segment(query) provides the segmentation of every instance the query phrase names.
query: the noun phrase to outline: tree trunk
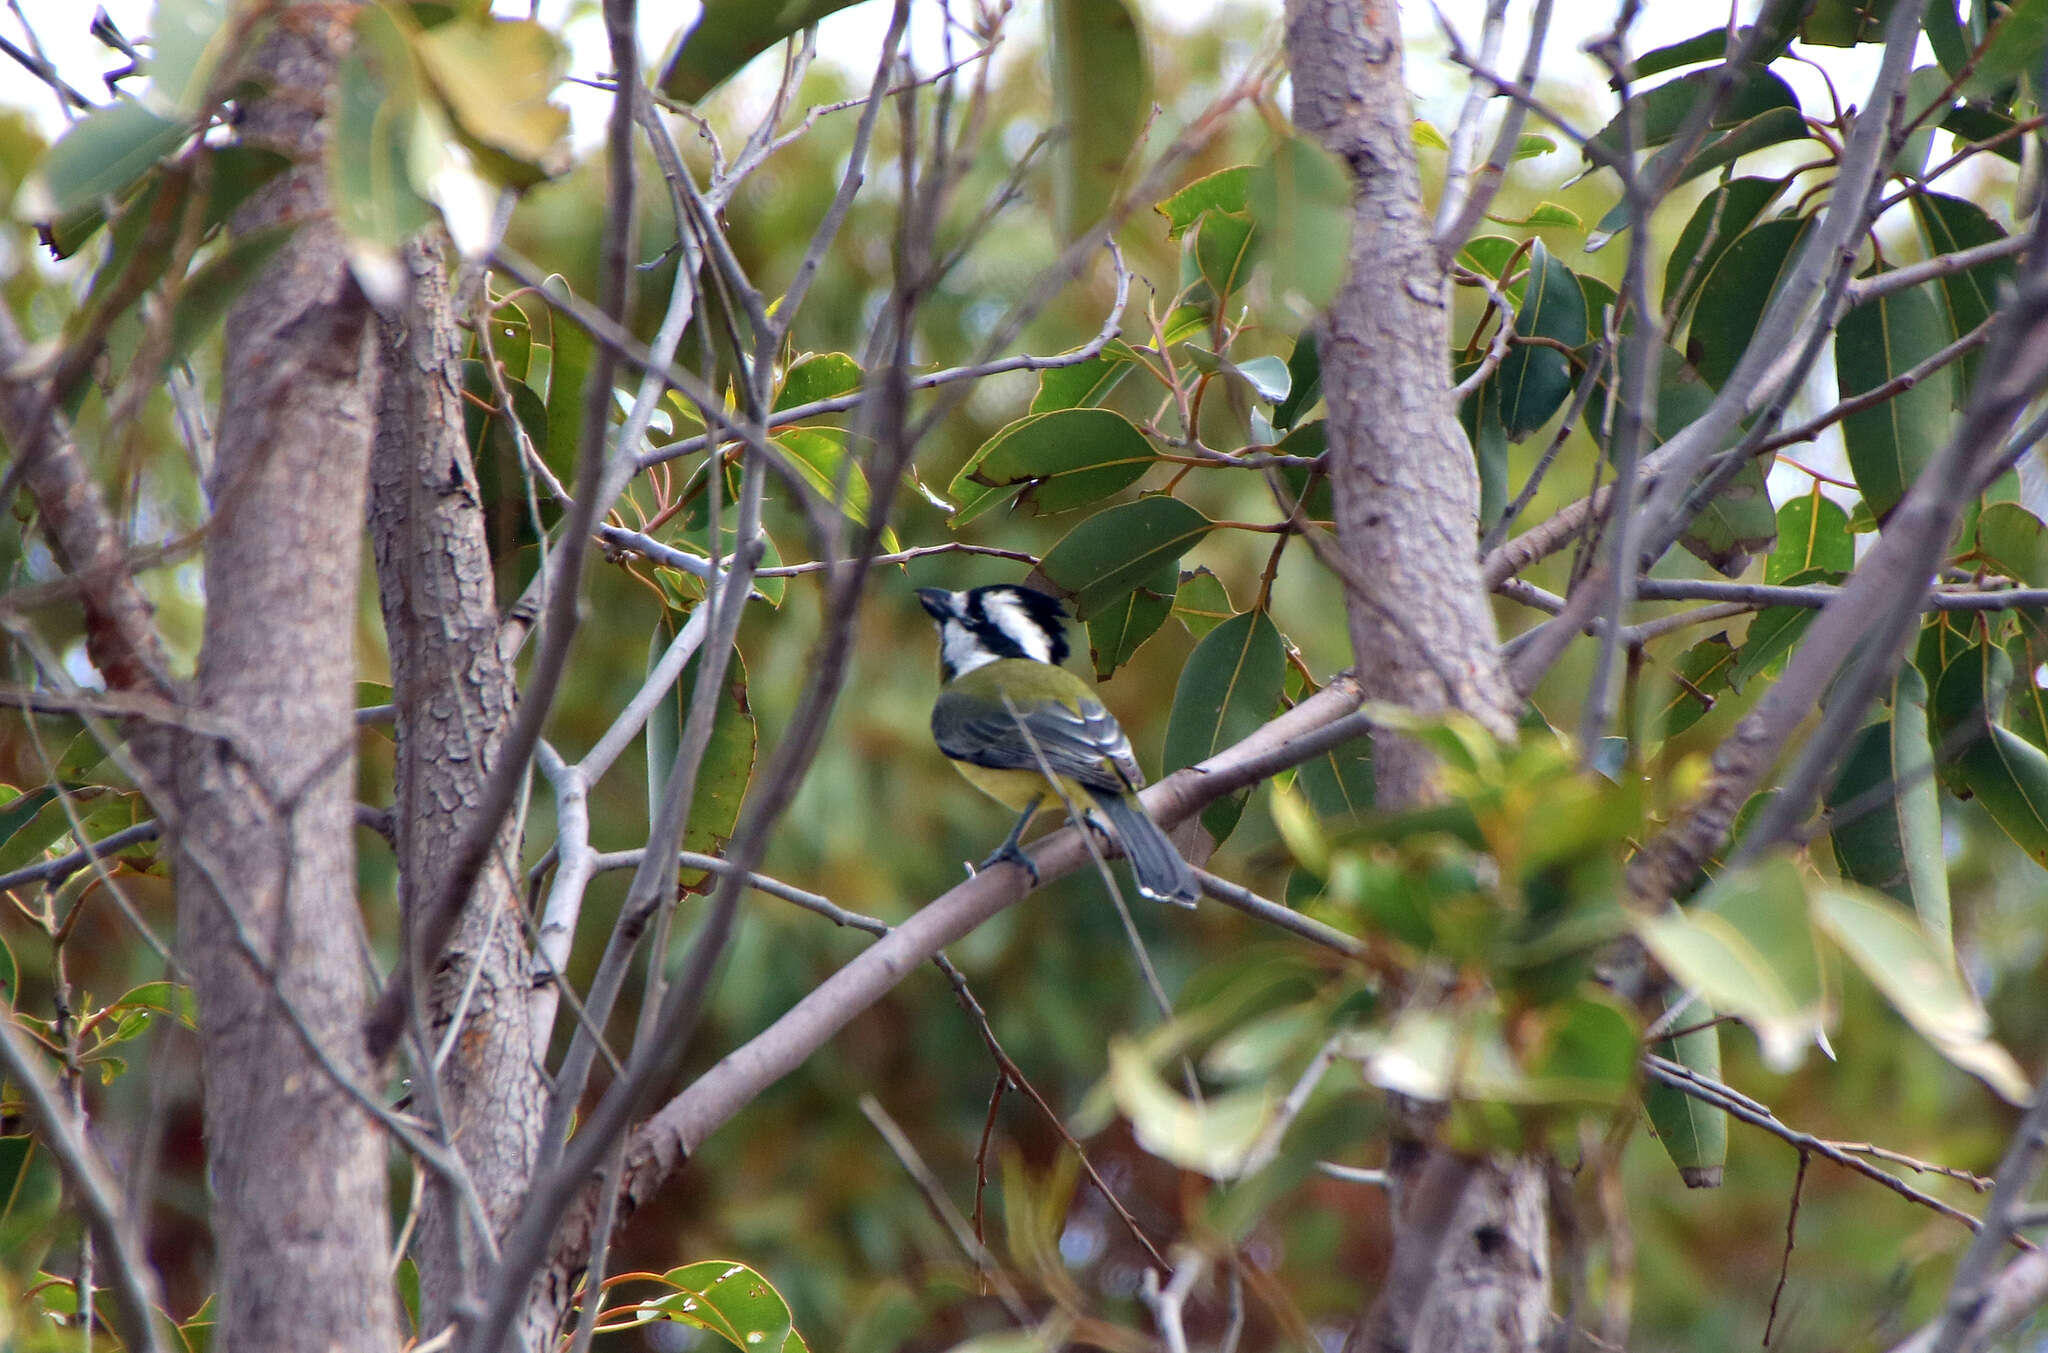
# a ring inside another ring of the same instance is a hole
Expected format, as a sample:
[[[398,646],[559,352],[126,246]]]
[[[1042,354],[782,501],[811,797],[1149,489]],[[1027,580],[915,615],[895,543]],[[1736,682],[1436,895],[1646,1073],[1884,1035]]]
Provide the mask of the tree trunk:
[[[383,370],[373,465],[370,520],[397,710],[396,824],[401,911],[406,927],[444,889],[459,841],[470,829],[514,710],[512,671],[500,655],[492,570],[463,418],[459,345],[439,241],[429,239],[405,250],[409,296],[379,330]],[[526,1012],[530,981],[512,821],[507,820],[446,950],[429,961],[425,1026],[432,1055],[446,1044],[433,1098],[415,1095],[418,1111],[443,1115],[446,1136],[467,1166],[494,1237],[502,1237],[530,1181],[547,1100]],[[429,1334],[447,1324],[459,1299],[476,1291],[491,1247],[470,1233],[451,1190],[437,1180],[430,1185],[414,1250],[419,1269],[421,1330]],[[446,1037],[459,1016],[460,1034]]]
[[[302,224],[229,315],[205,586],[209,598],[195,702],[221,734],[190,734],[180,762],[176,848],[181,956],[198,1002],[219,1301],[214,1347],[228,1353],[395,1349],[399,1325],[387,1267],[389,1235],[384,1136],[340,1083],[362,1084],[370,1071],[360,1032],[365,1003],[362,937],[354,894],[354,637],[375,372],[367,342],[369,313],[328,220],[318,154],[323,99],[350,12],[306,3],[283,13],[256,63],[273,94],[252,103],[242,123],[249,140],[293,154],[300,166],[265,189],[236,222],[240,231],[291,218]]]
[[[1348,622],[1365,696],[1422,711],[1460,709],[1503,737],[1513,736],[1514,706],[1479,565],[1475,463],[1450,399],[1447,289],[1423,213],[1402,64],[1399,12],[1392,0],[1288,0],[1285,25],[1297,124],[1347,164],[1356,181],[1348,278],[1318,328],[1339,544],[1352,577],[1372,590],[1348,589]],[[1548,1247],[1543,1166],[1534,1160],[1461,1158],[1428,1145],[1424,1115],[1393,1144],[1394,1254],[1388,1281],[1361,1334],[1365,1349],[1473,1353],[1536,1348],[1548,1316]],[[1375,769],[1380,805],[1398,808],[1434,798],[1434,765],[1422,747],[1406,739],[1376,738]]]

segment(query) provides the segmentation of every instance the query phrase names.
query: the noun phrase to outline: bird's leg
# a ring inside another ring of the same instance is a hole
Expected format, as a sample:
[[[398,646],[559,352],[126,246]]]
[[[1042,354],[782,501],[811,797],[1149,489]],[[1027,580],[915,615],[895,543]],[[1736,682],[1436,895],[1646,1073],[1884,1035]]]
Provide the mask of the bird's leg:
[[[1020,848],[1021,836],[1035,813],[1044,795],[1034,797],[1026,806],[1003,843],[977,867],[977,872],[1005,862],[1015,863],[1027,873],[1034,887],[1039,883],[1039,874],[1031,857]]]

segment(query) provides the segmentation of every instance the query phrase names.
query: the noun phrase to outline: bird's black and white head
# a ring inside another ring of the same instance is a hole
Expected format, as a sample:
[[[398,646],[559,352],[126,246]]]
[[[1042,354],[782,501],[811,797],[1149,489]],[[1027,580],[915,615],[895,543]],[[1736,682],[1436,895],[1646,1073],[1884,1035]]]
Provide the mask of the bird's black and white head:
[[[939,627],[943,678],[948,681],[998,659],[1017,658],[1059,665],[1070,652],[1063,625],[1067,612],[1057,597],[1013,584],[996,584],[958,592],[937,588],[918,589],[917,598]]]

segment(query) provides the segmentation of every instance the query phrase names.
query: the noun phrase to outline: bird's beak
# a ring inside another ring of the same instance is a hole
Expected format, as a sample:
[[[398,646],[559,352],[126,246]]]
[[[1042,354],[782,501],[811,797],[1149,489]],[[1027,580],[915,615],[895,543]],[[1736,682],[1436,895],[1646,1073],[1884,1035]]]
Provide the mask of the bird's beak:
[[[953,592],[940,588],[921,588],[916,590],[916,595],[923,608],[936,620],[944,620],[955,613]]]

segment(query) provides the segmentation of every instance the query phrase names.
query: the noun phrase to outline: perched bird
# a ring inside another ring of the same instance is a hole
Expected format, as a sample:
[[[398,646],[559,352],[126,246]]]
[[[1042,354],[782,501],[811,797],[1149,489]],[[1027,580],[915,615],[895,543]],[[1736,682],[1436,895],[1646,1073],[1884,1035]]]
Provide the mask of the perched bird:
[[[1070,652],[1062,623],[1067,612],[1056,598],[1021,586],[998,584],[958,592],[937,588],[919,589],[916,596],[938,625],[943,686],[933,709],[932,728],[937,745],[971,784],[1021,814],[1005,841],[982,867],[1005,861],[1019,863],[1036,881],[1036,868],[1018,843],[1036,809],[1061,795],[1089,809],[1121,842],[1141,894],[1188,907],[1199,893],[1192,869],[1136,799],[1135,789],[1145,783],[1125,734],[1084,680],[1059,665]],[[1059,793],[1048,780],[1047,771],[1058,778]]]

